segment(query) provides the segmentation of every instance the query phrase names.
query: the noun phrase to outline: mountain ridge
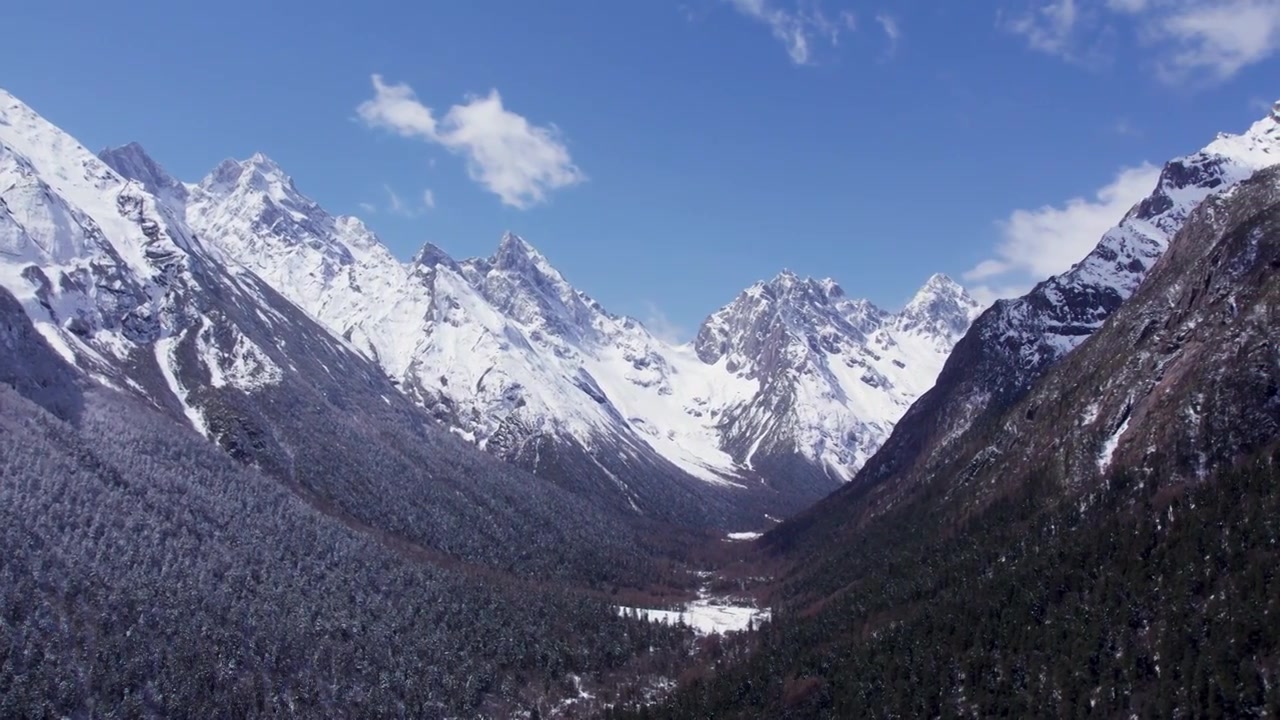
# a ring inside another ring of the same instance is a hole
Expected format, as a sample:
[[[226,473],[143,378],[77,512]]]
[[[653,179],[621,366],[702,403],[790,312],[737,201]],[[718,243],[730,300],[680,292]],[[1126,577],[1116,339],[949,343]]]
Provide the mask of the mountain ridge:
[[[1043,281],[1021,298],[1000,300],[987,309],[960,339],[939,374],[937,384],[926,393],[904,415],[875,458],[861,469],[852,484],[866,487],[892,482],[906,487],[937,458],[945,458],[954,444],[962,441],[971,426],[989,422],[1026,393],[1034,381],[1087,338],[1130,297],[1194,209],[1207,198],[1234,186],[1260,169],[1280,161],[1280,114],[1274,109],[1239,135],[1221,133],[1200,150],[1165,163],[1152,194],[1135,205],[1081,261],[1065,272]]]
[[[722,418],[746,418],[749,404],[772,381],[709,362],[695,342],[678,346],[659,340],[638,320],[612,314],[571,285],[537,249],[515,233],[506,233],[491,257],[454,259],[437,246],[426,244],[406,263],[393,256],[357,218],[330,215],[300,192],[279,166],[259,153],[245,161],[225,161],[205,178],[166,195],[184,206],[188,222],[218,255],[257,274],[340,337],[378,363],[402,390],[466,440],[544,476],[565,477],[564,461],[546,461],[569,452],[576,470],[614,477],[619,501],[635,510],[637,497],[629,489],[640,473],[655,474],[705,499],[705,491],[762,493],[795,510],[846,480],[883,438],[914,395],[926,389],[955,336],[955,325],[969,321],[977,305],[955,285],[957,304],[937,327],[904,328],[914,355],[888,367],[897,383],[882,382],[884,371],[866,371],[867,380],[827,371],[797,392],[822,405],[805,416],[784,421],[800,430],[740,421],[731,429]],[[104,151],[101,156],[159,190],[172,186],[171,178],[136,144]],[[866,339],[881,343],[868,357],[899,353],[885,313],[867,302],[845,299],[848,308],[861,307],[877,328],[867,327]],[[794,460],[794,470],[762,473],[744,444]],[[793,328],[775,341],[795,348],[810,343],[810,329]],[[756,403],[789,414],[794,405],[769,399]],[[785,272],[770,282],[817,283]],[[850,397],[884,395],[851,408]],[[790,482],[797,468],[806,479]]]

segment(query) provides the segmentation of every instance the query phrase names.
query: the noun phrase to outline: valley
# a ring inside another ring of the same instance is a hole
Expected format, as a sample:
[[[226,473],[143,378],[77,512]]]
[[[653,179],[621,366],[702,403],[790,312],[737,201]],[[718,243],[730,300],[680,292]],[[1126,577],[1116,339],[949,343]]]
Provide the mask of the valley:
[[[946,716],[1269,717],[1280,714],[1280,635],[1276,634],[1280,425],[1280,103],[1247,129],[1165,163],[1154,186],[1069,269],[984,308],[950,277],[934,273],[895,311],[849,295],[837,282],[782,270],[709,313],[689,343],[674,342],[578,291],[530,241],[508,231],[489,256],[457,259],[431,243],[402,260],[358,218],[327,212],[266,155],[224,161],[195,183],[174,178],[136,142],[94,153],[16,97],[0,90],[0,715],[8,717],[393,717],[598,718]]]

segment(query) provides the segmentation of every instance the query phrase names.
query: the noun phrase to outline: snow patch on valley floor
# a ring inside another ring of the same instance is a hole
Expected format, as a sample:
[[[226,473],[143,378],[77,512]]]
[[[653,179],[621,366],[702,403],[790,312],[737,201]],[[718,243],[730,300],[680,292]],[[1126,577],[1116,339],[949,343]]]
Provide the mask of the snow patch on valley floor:
[[[724,597],[712,596],[704,584],[695,600],[688,602],[680,610],[665,610],[619,606],[615,606],[620,615],[671,625],[686,625],[701,635],[721,634],[744,631],[757,626],[771,617],[771,610],[763,609]],[[699,572],[705,584],[715,573]]]
[[[745,531],[743,532],[736,532],[728,533],[727,539],[731,541],[752,541],[761,537],[763,533],[752,531]]]
[[[716,603],[727,602],[722,599],[701,598],[687,604],[680,611],[650,609],[619,606],[618,610],[621,615],[640,618],[659,623],[671,625],[685,624],[699,634],[706,635],[743,631],[771,618],[769,609]]]

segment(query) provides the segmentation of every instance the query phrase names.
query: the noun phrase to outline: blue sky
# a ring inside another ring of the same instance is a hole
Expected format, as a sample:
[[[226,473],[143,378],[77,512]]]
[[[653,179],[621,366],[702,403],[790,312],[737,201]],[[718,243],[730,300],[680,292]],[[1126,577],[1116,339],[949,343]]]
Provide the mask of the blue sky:
[[[0,84],[93,148],[137,140],[177,176],[196,181],[222,159],[266,152],[290,173],[300,188],[332,211],[362,216],[404,258],[428,240],[459,257],[490,254],[504,229],[516,231],[538,246],[571,281],[610,308],[686,338],[702,318],[752,282],[783,270],[836,278],[848,292],[896,308],[933,272],[945,272],[986,294],[1012,292],[1076,259],[1150,185],[1159,162],[1205,145],[1218,130],[1242,131],[1280,95],[1275,50],[1280,44],[1280,3],[1276,0],[1017,0],[841,2],[837,0],[442,0],[430,3],[255,3],[227,0],[217,3],[19,3],[6,9]]]

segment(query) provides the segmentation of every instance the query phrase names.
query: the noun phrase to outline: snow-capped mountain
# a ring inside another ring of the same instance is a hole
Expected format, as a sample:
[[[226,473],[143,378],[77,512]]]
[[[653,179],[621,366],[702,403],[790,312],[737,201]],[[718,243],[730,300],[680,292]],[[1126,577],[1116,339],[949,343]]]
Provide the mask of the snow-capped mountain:
[[[908,405],[931,386],[948,352],[980,308],[956,283],[942,275],[934,275],[900,314],[891,314],[864,300],[850,299],[833,280],[802,279],[786,271],[769,282],[754,285],[703,324],[695,342],[696,355],[706,364],[722,364],[729,375],[752,382],[751,394],[724,408],[719,427],[726,447],[736,461],[751,467],[760,460],[775,463],[793,457],[804,458],[844,481],[874,453]]]
[[[504,235],[493,257],[458,260],[428,244],[408,263],[397,260],[357,218],[332,216],[302,194],[283,171],[265,156],[223,163],[201,182],[183,186],[166,175],[135,144],[101,154],[112,166],[183,208],[188,223],[218,255],[251,271],[372,359],[409,395],[470,442],[545,475],[564,476],[565,465],[610,478],[621,498],[636,508],[646,504],[635,486],[642,476],[693,476],[712,488],[757,488],[769,475],[758,460],[786,457],[812,464],[818,478],[802,492],[809,500],[850,476],[880,444],[904,409],[931,384],[951,345],[975,314],[976,304],[948,279],[934,277],[904,312],[895,316],[865,302],[846,298],[833,281],[803,280],[787,273],[753,287],[706,322],[695,344],[677,347],[656,338],[638,321],[608,313],[597,302],[571,286],[541,253],[515,234]]]
[[[146,417],[167,416],[165,427],[181,441],[159,434],[139,454],[168,453],[202,436],[234,458],[276,479],[317,511],[384,541],[527,575],[571,573],[603,577],[635,560],[635,537],[608,506],[537,480],[445,431],[389,381],[384,371],[240,265],[226,265],[185,222],[186,187],[175,183],[136,148],[108,156],[141,174],[142,180],[129,180],[21,102],[0,90],[0,380],[74,424],[91,400],[111,407],[144,408]],[[573,558],[529,554],[527,547],[572,548]]]
[[[1132,208],[1083,260],[1068,271],[1043,282],[1022,298],[999,301],[981,316],[957,344],[932,389],[908,411],[876,457],[863,468],[856,481],[858,485],[871,485],[899,478],[909,486],[918,472],[942,459],[965,442],[966,432],[990,422],[1024,395],[1043,373],[1088,338],[1133,294],[1193,211],[1206,199],[1233,188],[1259,170],[1280,162],[1280,106],[1279,102],[1269,114],[1240,135],[1221,134],[1199,152],[1167,162],[1151,195]]]

